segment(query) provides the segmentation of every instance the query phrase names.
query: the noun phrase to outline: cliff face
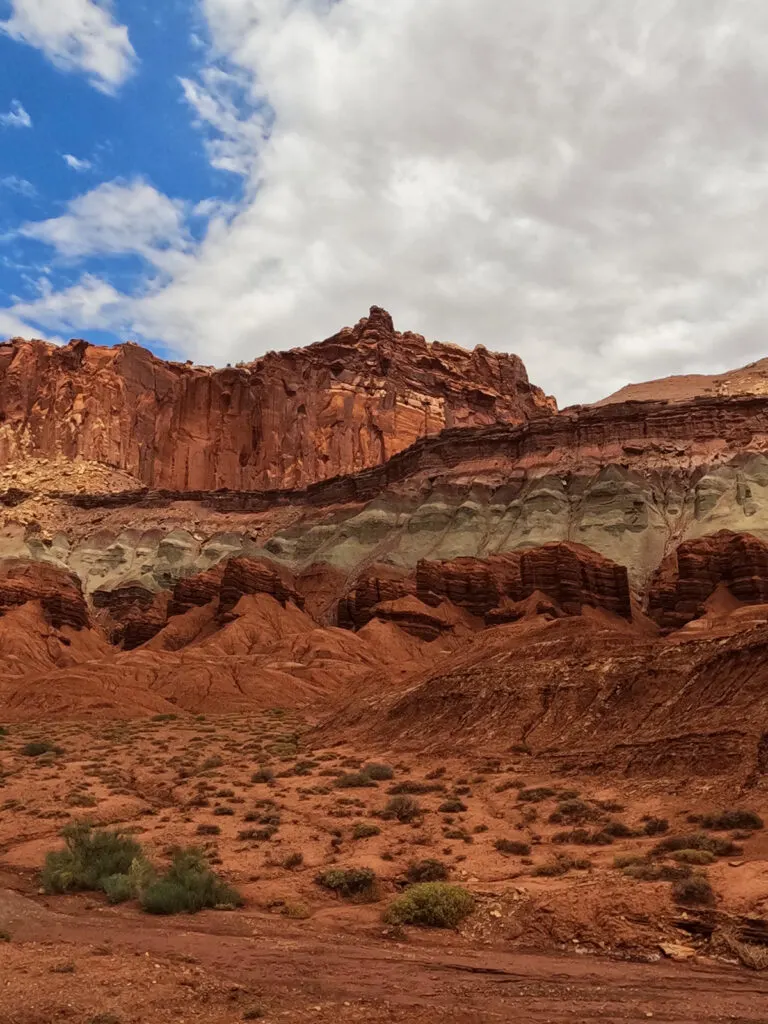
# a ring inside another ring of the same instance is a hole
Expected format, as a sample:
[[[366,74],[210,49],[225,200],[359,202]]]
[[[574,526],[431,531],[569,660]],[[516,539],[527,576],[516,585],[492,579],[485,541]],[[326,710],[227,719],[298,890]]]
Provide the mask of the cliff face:
[[[33,456],[82,458],[127,472],[147,486],[180,490],[293,488],[378,465],[419,438],[449,427],[517,423],[554,411],[554,402],[529,383],[523,363],[514,355],[492,354],[479,347],[470,353],[452,345],[429,344],[419,335],[395,332],[389,314],[376,307],[354,327],[310,347],[270,354],[250,364],[219,370],[166,362],[133,344],[103,349],[78,340],[60,349],[42,342],[16,340],[0,346],[0,466]]]
[[[677,629],[704,615],[706,603],[718,588],[727,590],[734,600],[747,604],[768,604],[768,545],[753,535],[722,530],[712,535],[685,542],[662,562],[652,581],[648,598],[648,614],[664,629]]]

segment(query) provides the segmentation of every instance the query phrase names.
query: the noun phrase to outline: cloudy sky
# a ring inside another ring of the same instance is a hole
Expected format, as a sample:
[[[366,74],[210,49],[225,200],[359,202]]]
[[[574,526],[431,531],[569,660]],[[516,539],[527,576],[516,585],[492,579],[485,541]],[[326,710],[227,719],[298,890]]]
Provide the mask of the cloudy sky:
[[[469,347],[479,344],[521,354],[533,379],[565,403],[593,400],[631,381],[679,372],[723,370],[768,355],[768,3],[764,0],[108,0],[0,0],[0,336],[85,337],[106,344],[131,337],[166,355],[219,365],[322,339],[379,303],[391,311],[398,327]]]

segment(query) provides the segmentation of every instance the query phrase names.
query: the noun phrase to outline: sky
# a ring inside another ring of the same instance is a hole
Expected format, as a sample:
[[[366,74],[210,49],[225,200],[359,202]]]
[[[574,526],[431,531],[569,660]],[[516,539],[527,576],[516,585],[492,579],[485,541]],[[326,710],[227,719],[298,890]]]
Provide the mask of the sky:
[[[519,353],[532,379],[564,404],[593,401],[628,383],[676,373],[720,371],[768,356],[768,2],[760,0],[157,0],[0,0],[0,337],[86,338],[102,345],[132,339],[167,357],[220,366],[322,339],[357,321],[374,303],[390,310],[397,328],[444,341]]]

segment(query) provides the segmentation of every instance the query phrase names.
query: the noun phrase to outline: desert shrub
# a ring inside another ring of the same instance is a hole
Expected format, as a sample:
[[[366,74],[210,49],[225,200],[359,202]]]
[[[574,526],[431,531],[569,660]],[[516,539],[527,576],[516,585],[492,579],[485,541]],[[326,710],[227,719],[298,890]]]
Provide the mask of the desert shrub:
[[[218,835],[221,833],[221,829],[218,825],[202,823],[198,825],[196,831],[198,835]]]
[[[616,820],[612,820],[605,823],[601,826],[601,831],[609,836],[613,838],[624,838],[633,837],[635,834],[634,830],[624,823]]]
[[[302,865],[304,860],[302,852],[291,852],[282,860],[282,867],[289,870],[293,870]]]
[[[449,876],[449,869],[447,865],[437,859],[430,858],[419,861],[410,862],[406,871],[406,877],[410,883],[420,883],[445,881]]]
[[[623,869],[646,864],[647,862],[644,856],[637,854],[622,854],[614,856],[613,866],[618,869]]]
[[[609,799],[607,800],[594,800],[593,803],[603,811],[610,813],[622,813],[625,809],[625,805],[618,801]]]
[[[557,795],[555,790],[548,787],[535,787],[537,788],[521,789],[518,793],[518,800],[522,802],[537,803],[553,797]]]
[[[316,883],[322,887],[335,893],[343,898],[352,900],[356,902],[369,902],[376,898],[378,889],[376,872],[372,869],[366,868],[332,868],[319,873],[315,879]]]
[[[394,769],[389,765],[378,763],[369,763],[364,766],[363,771],[372,779],[378,781],[390,781],[394,776]]]
[[[563,831],[553,834],[552,839],[553,843],[562,844],[586,845],[595,846],[605,846],[613,844],[613,837],[604,831],[598,830],[589,831],[586,829],[581,828],[567,831]]]
[[[601,817],[599,810],[579,798],[559,802],[556,811],[550,815],[549,822],[553,824],[570,824],[574,825],[597,820]]]
[[[695,865],[708,865],[714,863],[717,859],[715,855],[707,850],[689,849],[685,849],[672,853],[672,859],[679,863]]]
[[[556,877],[561,876],[567,873],[571,870],[590,870],[592,866],[591,861],[585,858],[575,858],[565,854],[557,854],[551,860],[542,864],[536,866],[532,872],[534,876],[545,877]]]
[[[135,894],[133,881],[128,874],[117,874],[106,877],[102,882],[102,887],[110,904],[117,904],[125,902],[133,898]]]
[[[389,905],[384,916],[386,922],[398,925],[406,924],[438,928],[455,928],[474,910],[475,900],[471,893],[461,887],[440,882],[425,882],[410,887]]]
[[[379,826],[369,822],[359,822],[354,827],[352,833],[352,838],[357,840],[376,836],[381,834],[381,830]]]
[[[643,830],[647,836],[653,836],[665,834],[669,831],[669,820],[656,817],[651,817],[645,822]]]
[[[266,784],[271,784],[274,780],[275,775],[273,770],[266,767],[262,767],[251,775],[251,782],[255,784],[259,783]]]
[[[419,782],[415,780],[404,780],[390,787],[387,791],[389,795],[419,795],[434,792],[444,791],[445,787],[442,783]]]
[[[685,835],[670,836],[658,842],[652,851],[656,854],[668,854],[683,850],[704,850],[713,854],[717,857],[739,855],[742,849],[729,840],[708,836],[703,833],[693,833]]]
[[[714,814],[701,816],[698,820],[700,825],[705,828],[717,831],[742,830],[759,830],[764,828],[764,821],[757,813],[747,810],[732,810]]]
[[[30,757],[38,757],[49,753],[62,754],[64,750],[47,740],[33,741],[27,743],[22,747],[20,752],[25,756]]]
[[[218,877],[208,866],[201,851],[195,848],[176,849],[169,869],[163,875],[152,881],[140,895],[141,908],[149,913],[164,915],[180,913],[194,913],[205,908],[213,908],[221,906],[241,906],[243,901],[238,892]]]
[[[666,864],[662,865],[654,864],[646,861],[628,865],[622,870],[625,875],[636,880],[652,882],[665,881],[673,882],[688,878],[692,875],[692,869],[689,865],[681,864],[670,865]]]
[[[735,937],[726,933],[723,937],[725,943],[734,955],[735,954],[743,965],[751,969],[761,971],[768,969],[768,946],[742,942]]]
[[[421,816],[422,810],[418,802],[410,796],[404,795],[398,795],[392,797],[387,803],[383,812],[383,816],[387,818],[394,818],[401,822],[405,823],[410,822]]]
[[[494,787],[494,793],[502,793],[512,789],[523,789],[526,783],[522,780],[513,778],[505,780]]]
[[[468,809],[465,804],[458,798],[449,798],[441,803],[438,808],[438,812],[448,814],[464,812]]]
[[[234,812],[233,808],[225,806],[215,806],[212,813],[216,816],[233,816],[235,812]]]
[[[531,851],[530,844],[520,841],[500,838],[495,841],[494,846],[497,851],[506,854],[512,854],[522,856],[529,856]]]
[[[707,878],[701,873],[675,882],[672,888],[672,895],[677,902],[686,904],[712,905],[715,901],[715,895]]]
[[[336,778],[333,785],[338,788],[376,788],[376,782],[364,772],[359,772],[355,773],[346,773]]]
[[[128,874],[134,860],[142,857],[141,846],[133,839],[117,831],[94,829],[88,822],[72,822],[61,831],[65,842],[64,850],[51,851],[47,854],[42,873],[42,884],[47,892],[88,891],[103,890],[105,880],[111,876]]]

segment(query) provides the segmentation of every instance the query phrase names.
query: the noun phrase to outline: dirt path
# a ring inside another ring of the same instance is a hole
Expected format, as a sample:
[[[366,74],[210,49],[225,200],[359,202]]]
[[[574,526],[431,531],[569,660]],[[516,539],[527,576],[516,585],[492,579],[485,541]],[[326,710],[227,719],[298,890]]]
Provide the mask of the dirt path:
[[[768,977],[705,962],[693,965],[627,963],[589,958],[510,954],[494,949],[469,948],[426,934],[400,944],[376,936],[325,931],[266,915],[204,913],[194,918],[166,920],[143,917],[130,910],[96,907],[84,901],[55,901],[49,906],[7,890],[0,890],[0,927],[11,931],[13,942],[0,946],[0,1023],[25,1024],[60,1018],[62,1000],[69,1020],[87,1024],[101,1007],[119,1008],[119,1022],[190,1021],[230,1022],[243,1019],[248,999],[259,998],[264,1020],[338,1022],[354,1021],[475,1024],[483,1020],[539,1024],[644,1021],[684,1024],[722,1021],[763,1024],[768,1020]],[[129,990],[151,992],[156,998],[144,1003],[129,994]]]

